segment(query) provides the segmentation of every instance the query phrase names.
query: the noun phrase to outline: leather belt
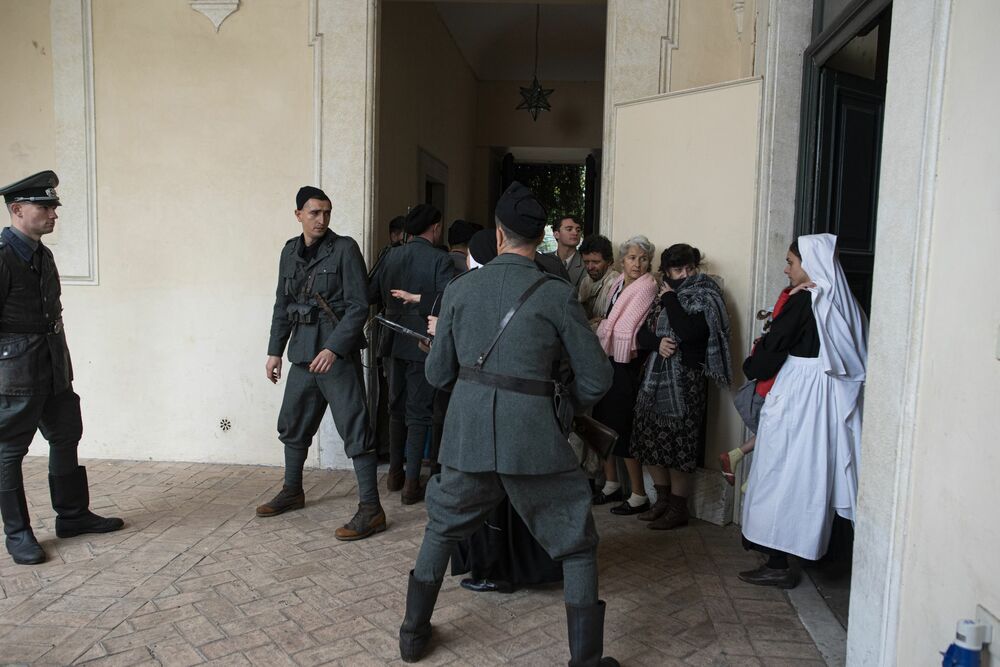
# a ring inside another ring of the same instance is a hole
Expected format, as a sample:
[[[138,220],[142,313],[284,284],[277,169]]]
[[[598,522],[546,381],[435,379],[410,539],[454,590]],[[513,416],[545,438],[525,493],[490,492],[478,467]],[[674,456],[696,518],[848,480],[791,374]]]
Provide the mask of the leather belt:
[[[0,333],[13,334],[60,334],[63,330],[63,323],[62,319],[49,322],[22,322],[0,323]]]
[[[528,379],[505,375],[496,374],[463,366],[459,372],[459,379],[466,381],[524,394],[552,398],[555,394],[555,383],[551,381]]]

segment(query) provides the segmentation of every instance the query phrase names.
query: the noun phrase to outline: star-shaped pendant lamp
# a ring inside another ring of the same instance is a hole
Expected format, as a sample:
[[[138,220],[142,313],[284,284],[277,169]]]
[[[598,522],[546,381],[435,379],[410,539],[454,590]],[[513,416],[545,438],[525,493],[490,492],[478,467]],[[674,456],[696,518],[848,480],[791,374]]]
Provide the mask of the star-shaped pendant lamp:
[[[537,77],[539,29],[540,19],[540,5],[536,4],[535,58],[533,82],[530,87],[520,87],[520,93],[522,101],[515,110],[527,110],[531,115],[535,122],[540,111],[551,111],[551,106],[547,98],[554,92],[554,89],[545,89],[540,84]]]

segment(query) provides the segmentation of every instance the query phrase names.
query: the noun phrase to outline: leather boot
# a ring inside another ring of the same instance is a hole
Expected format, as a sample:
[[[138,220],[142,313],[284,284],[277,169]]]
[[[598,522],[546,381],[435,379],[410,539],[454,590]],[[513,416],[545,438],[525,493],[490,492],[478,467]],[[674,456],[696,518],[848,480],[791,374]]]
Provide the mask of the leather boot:
[[[649,510],[638,515],[638,519],[644,521],[653,521],[660,518],[667,510],[669,506],[670,489],[670,485],[653,485],[656,491],[657,499],[655,503],[651,506]]]
[[[45,554],[35,538],[30,523],[25,495],[22,487],[0,491],[0,512],[2,516],[6,538],[6,547],[14,562],[18,564],[38,564],[45,561]]]
[[[670,493],[668,507],[665,513],[658,519],[649,523],[647,527],[654,530],[668,530],[688,525],[689,516],[688,509],[688,499]]]
[[[425,491],[425,487],[421,486],[419,478],[409,478],[405,480],[401,495],[401,501],[403,505],[409,505],[418,503],[424,499]]]
[[[104,518],[89,511],[89,487],[85,468],[79,465],[76,471],[67,475],[55,476],[49,474],[50,498],[57,515],[55,524],[57,538],[67,538],[83,534],[112,532],[124,528],[124,521],[120,518]]]
[[[405,616],[399,632],[399,639],[400,657],[405,662],[410,663],[419,661],[425,654],[432,634],[430,621],[442,582],[426,583],[416,580],[411,569],[409,576]]]
[[[604,601],[600,601],[596,604],[584,606],[566,604],[568,635],[570,654],[569,667],[619,667],[619,662],[613,658],[603,656],[603,643],[604,621],[606,606]]]
[[[405,445],[407,434],[407,429],[404,420],[390,417],[389,428],[389,452],[390,462],[386,482],[388,491],[393,492],[400,491],[404,487],[405,476],[403,464]]]
[[[287,486],[283,486],[281,491],[271,500],[255,508],[257,517],[270,517],[278,515],[291,510],[302,509],[304,506],[304,492],[302,488],[294,489]]]
[[[379,503],[373,503],[369,504],[359,503],[357,512],[349,522],[335,531],[335,539],[342,541],[353,541],[363,539],[375,533],[385,531],[387,526],[385,513]]]

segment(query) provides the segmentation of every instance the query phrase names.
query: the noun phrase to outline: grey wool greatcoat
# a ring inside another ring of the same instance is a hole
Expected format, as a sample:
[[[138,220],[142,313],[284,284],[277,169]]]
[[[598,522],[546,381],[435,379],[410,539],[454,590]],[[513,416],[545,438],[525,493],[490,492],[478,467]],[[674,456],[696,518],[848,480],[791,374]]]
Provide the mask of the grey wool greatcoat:
[[[303,241],[301,235],[290,239],[282,249],[279,264],[279,274],[267,355],[281,357],[287,344],[288,360],[294,364],[310,364],[322,349],[329,349],[342,359],[364,347],[363,329],[368,316],[367,275],[364,260],[357,244],[352,238],[339,235],[328,229],[314,259],[308,263],[301,255]],[[289,307],[294,304],[312,305],[315,319],[313,324],[293,324],[289,317]],[[329,304],[339,320],[336,326],[313,298],[304,292],[310,273],[315,273],[310,293],[319,293]]]
[[[494,472],[504,475],[539,475],[573,471],[579,463],[558,425],[551,398],[524,394],[457,379],[461,365],[471,367],[498,331],[500,321],[523,293],[543,274],[531,260],[515,254],[502,254],[481,268],[456,277],[444,293],[435,339],[426,363],[426,376],[430,383],[442,389],[455,384],[445,423],[439,458],[440,464],[467,473]],[[569,388],[578,411],[596,403],[612,385],[612,366],[589,325],[572,286],[559,278],[550,278],[535,291],[514,316],[482,368],[488,372],[536,380],[550,380],[561,359],[567,359],[575,377]]]

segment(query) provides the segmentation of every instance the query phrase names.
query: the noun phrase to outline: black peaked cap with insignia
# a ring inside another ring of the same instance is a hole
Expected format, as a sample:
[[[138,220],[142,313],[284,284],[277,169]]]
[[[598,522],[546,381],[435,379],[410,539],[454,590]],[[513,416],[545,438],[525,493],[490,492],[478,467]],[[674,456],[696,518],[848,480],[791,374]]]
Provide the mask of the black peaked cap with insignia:
[[[536,239],[542,237],[547,223],[547,212],[544,206],[540,203],[531,190],[518,181],[514,181],[498,200],[495,211],[495,215],[505,227],[527,239]]]
[[[440,211],[435,207],[429,204],[419,204],[410,210],[405,217],[404,226],[406,233],[413,235],[420,235],[434,224],[440,221],[442,216]]]
[[[58,176],[52,170],[46,170],[27,177],[0,189],[0,195],[4,196],[6,203],[28,202],[43,205],[61,205],[55,189],[59,182]]]

